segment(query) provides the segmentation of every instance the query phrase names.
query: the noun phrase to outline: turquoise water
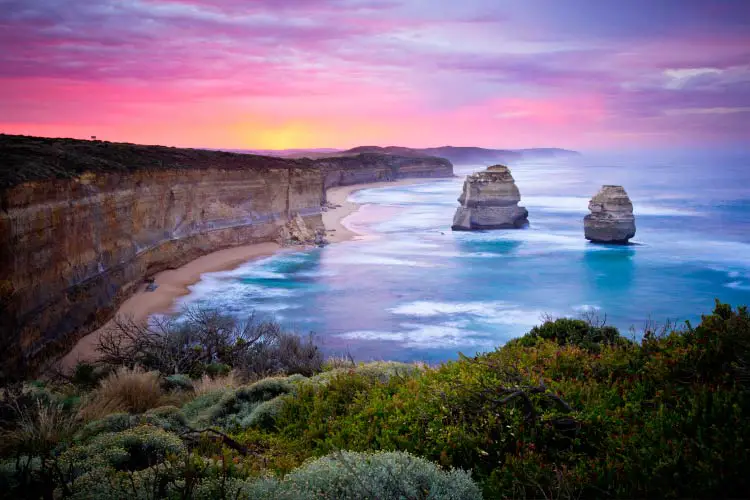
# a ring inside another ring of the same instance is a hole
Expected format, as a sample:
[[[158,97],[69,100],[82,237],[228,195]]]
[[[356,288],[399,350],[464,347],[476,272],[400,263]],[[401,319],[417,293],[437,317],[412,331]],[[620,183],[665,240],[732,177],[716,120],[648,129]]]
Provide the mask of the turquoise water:
[[[633,328],[637,337],[647,322],[697,320],[712,308],[714,297],[736,305],[750,303],[750,162],[740,159],[654,163],[620,160],[604,162],[586,157],[563,160],[531,161],[510,166],[531,220],[529,229],[466,233],[449,230],[464,176],[482,166],[455,168],[460,178],[356,192],[352,199],[365,205],[346,222],[370,235],[366,238],[309,251],[284,253],[225,272],[206,274],[182,302],[215,307],[242,318],[253,312],[269,315],[300,332],[313,331],[327,352],[351,352],[357,360],[382,359],[440,361],[491,349],[527,331],[545,316],[577,316],[590,311],[626,332]],[[637,233],[630,246],[604,246],[588,243],[583,236],[582,218],[587,212],[588,200],[602,184],[624,184],[635,205]]]

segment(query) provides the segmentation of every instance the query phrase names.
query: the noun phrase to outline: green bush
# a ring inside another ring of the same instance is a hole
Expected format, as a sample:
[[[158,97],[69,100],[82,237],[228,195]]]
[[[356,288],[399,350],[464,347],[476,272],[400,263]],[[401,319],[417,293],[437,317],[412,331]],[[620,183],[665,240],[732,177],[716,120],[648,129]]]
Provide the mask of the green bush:
[[[285,403],[285,399],[281,396],[275,398],[257,405],[248,416],[240,421],[240,426],[244,428],[255,427],[259,427],[265,429],[270,429],[274,428],[278,416],[281,412]]]
[[[226,364],[222,363],[212,363],[205,366],[205,371],[204,373],[212,377],[223,376],[227,375],[232,371],[232,367]]]
[[[194,426],[203,426],[210,425],[212,408],[221,401],[224,396],[233,391],[231,388],[224,388],[219,390],[209,392],[205,394],[198,396],[191,401],[187,403],[182,407],[181,412],[189,423]]]
[[[101,419],[90,422],[83,427],[76,436],[77,441],[86,441],[101,434],[108,433],[114,433],[126,430],[133,426],[133,421],[130,414],[122,412],[118,412],[109,415]]]
[[[293,390],[293,385],[284,378],[267,378],[250,385],[219,393],[210,393],[201,397],[186,405],[183,412],[190,422],[197,426],[204,427],[214,425],[229,429],[245,428],[251,425],[262,422],[268,424],[266,417],[277,413],[278,408],[274,406],[267,406],[254,416],[252,415],[260,405],[281,395],[289,393]]]
[[[125,470],[130,471],[146,469],[164,461],[169,454],[181,454],[186,450],[180,438],[174,434],[150,425],[144,425],[122,431],[102,434],[94,437],[86,444],[74,447],[65,452],[61,458],[63,463],[82,472],[87,472],[95,469],[111,467],[117,470]]]
[[[356,375],[372,381],[386,382],[393,377],[408,377],[420,372],[421,368],[417,365],[398,362],[372,362],[347,368],[335,368],[331,370],[323,372],[308,379],[309,382],[319,384],[327,384],[334,378],[339,376]]]
[[[108,370],[91,363],[85,363],[81,362],[76,364],[70,380],[74,385],[87,389],[94,389],[104,377],[108,375]]]
[[[3,459],[0,463],[0,487],[13,498],[59,497],[102,498],[209,498],[224,497],[289,499],[324,498],[384,498],[400,492],[404,498],[477,498],[439,495],[473,495],[479,485],[487,498],[546,498],[743,497],[750,488],[746,467],[750,457],[750,319],[747,309],[720,304],[696,326],[647,333],[641,343],[626,341],[609,330],[573,319],[548,322],[493,352],[459,359],[433,368],[395,363],[374,363],[335,369],[310,377],[269,378],[237,389],[207,383],[195,393],[202,394],[182,407],[158,407],[141,414],[112,414],[79,428],[74,400],[75,389],[36,383],[9,387],[0,393]],[[222,427],[222,432],[182,435],[192,450],[189,455],[179,435],[188,421],[192,427]],[[414,485],[428,490],[400,491]],[[476,485],[460,470],[470,470]]]
[[[187,420],[178,407],[172,406],[163,406],[148,411],[138,418],[139,425],[149,424],[171,432],[179,432],[186,429],[187,424]]]
[[[603,345],[613,345],[628,342],[625,338],[621,337],[617,328],[610,326],[596,326],[579,319],[562,318],[552,321],[546,321],[542,325],[533,327],[531,331],[516,341],[526,346],[534,346],[540,340],[549,340],[562,345],[575,345],[590,350],[596,351]]]
[[[456,469],[444,471],[431,462],[402,452],[380,452],[371,454],[348,452],[338,452],[311,462],[288,474],[283,481],[262,480],[251,485],[248,492],[250,498],[286,499],[327,498],[345,500],[416,498],[428,500],[473,500],[482,498],[481,492],[468,473]]]
[[[171,390],[176,390],[188,392],[193,390],[193,381],[188,375],[184,374],[176,374],[174,375],[170,375],[164,378],[163,383],[164,389],[168,391]]]

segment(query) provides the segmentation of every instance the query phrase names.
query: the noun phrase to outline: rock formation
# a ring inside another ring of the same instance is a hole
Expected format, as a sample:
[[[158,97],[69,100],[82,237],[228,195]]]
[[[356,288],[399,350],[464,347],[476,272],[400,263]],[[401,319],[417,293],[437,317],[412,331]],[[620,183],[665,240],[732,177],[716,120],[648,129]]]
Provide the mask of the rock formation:
[[[309,227],[305,220],[300,214],[296,214],[295,216],[291,217],[289,221],[279,229],[278,243],[283,246],[302,245],[308,245],[325,246],[328,242],[325,237],[325,228],[321,225],[315,228],[314,230]]]
[[[521,228],[528,224],[528,211],[523,207],[518,206],[520,199],[519,191],[508,167],[501,165],[494,165],[484,171],[469,175],[464,182],[463,191],[458,200],[462,206],[457,209],[452,226],[452,230],[471,230],[494,229]]]
[[[65,139],[0,135],[0,349],[4,354],[4,371],[21,362],[31,366],[72,346],[78,339],[109,320],[118,308],[147,278],[162,270],[178,267],[202,255],[233,246],[278,240],[285,227],[292,227],[288,242],[324,243],[317,229],[322,225],[321,208],[327,187],[409,177],[452,177],[452,163],[439,158],[403,158],[391,155],[364,155],[332,160],[287,159],[224,152]]]
[[[603,243],[624,244],[635,235],[636,230],[632,204],[623,186],[606,185],[588,202],[591,214],[584,216],[584,224],[585,238],[593,242]]]

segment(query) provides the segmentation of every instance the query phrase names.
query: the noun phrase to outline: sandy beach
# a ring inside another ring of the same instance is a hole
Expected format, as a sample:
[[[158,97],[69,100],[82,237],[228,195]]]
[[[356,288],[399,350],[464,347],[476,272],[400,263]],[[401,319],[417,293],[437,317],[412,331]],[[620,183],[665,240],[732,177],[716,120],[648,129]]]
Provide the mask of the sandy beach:
[[[230,248],[205,255],[177,269],[162,272],[154,275],[154,282],[158,287],[151,292],[145,291],[146,285],[142,285],[138,292],[123,303],[118,310],[117,316],[129,317],[138,322],[145,321],[153,314],[174,312],[174,307],[177,299],[189,293],[189,287],[200,280],[202,274],[233,269],[244,263],[252,260],[270,256],[283,249],[279,244],[267,242]],[[329,242],[334,243],[355,239],[363,236],[345,224],[345,219],[358,210],[360,205],[348,200],[349,196],[358,190],[382,187],[389,187],[426,182],[430,179],[404,179],[399,181],[352,185],[332,188],[327,191],[327,197],[329,204],[338,206],[323,212],[323,220]],[[81,361],[91,361],[96,359],[96,346],[102,333],[113,326],[111,321],[102,327],[79,340],[72,350],[60,360],[61,368],[68,370]]]

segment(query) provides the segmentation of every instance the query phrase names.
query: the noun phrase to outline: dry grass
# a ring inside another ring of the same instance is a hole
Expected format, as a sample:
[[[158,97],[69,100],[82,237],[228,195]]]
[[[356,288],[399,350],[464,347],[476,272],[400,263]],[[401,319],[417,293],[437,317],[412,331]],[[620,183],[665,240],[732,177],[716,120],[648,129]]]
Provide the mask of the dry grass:
[[[147,372],[139,367],[131,368],[121,367],[116,371],[112,373],[104,379],[93,393],[91,398],[81,410],[82,417],[87,420],[101,418],[115,412],[141,413],[160,406],[164,403],[164,395],[162,391],[158,372]]]
[[[323,366],[325,370],[332,370],[342,368],[353,368],[357,366],[353,358],[349,355],[333,355],[327,357],[325,361]]]
[[[194,394],[197,397],[212,392],[229,388],[235,388],[241,385],[241,382],[234,371],[232,371],[227,376],[210,378],[208,375],[204,375],[200,380],[193,382]]]
[[[33,405],[26,407],[15,406],[17,416],[16,425],[11,429],[6,430],[0,433],[0,452],[7,453],[14,451],[30,455],[45,456],[49,453],[61,442],[73,435],[78,427],[80,422],[76,415],[64,409],[62,405],[52,404],[47,404],[41,401],[36,401]]]

